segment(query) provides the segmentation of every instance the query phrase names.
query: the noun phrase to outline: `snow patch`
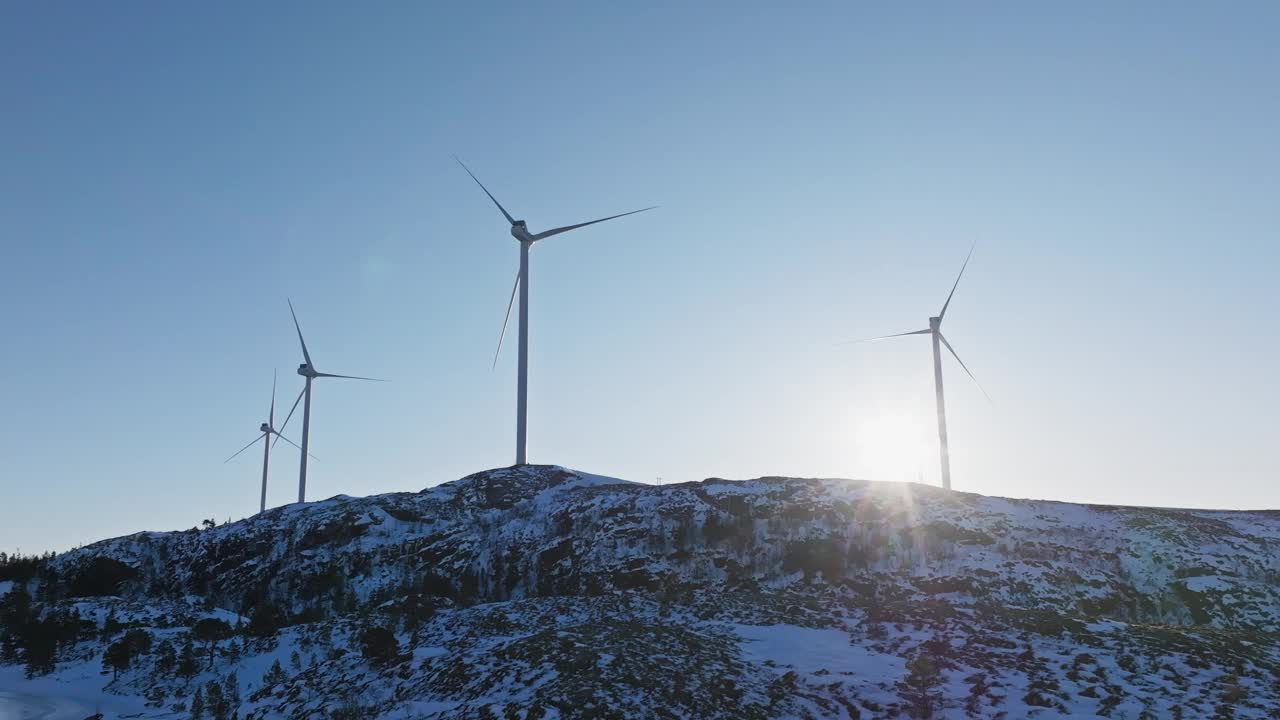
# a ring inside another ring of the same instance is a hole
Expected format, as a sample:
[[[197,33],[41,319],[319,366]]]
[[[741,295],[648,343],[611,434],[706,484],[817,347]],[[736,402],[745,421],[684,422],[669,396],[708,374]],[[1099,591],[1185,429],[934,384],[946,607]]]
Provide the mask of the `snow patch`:
[[[763,626],[734,624],[731,629],[741,638],[744,655],[762,661],[771,661],[777,665],[793,669],[803,674],[812,674],[822,670],[851,673],[874,680],[901,676],[906,665],[901,658],[885,655],[851,643],[849,633],[838,629],[818,629],[787,625],[775,625]]]

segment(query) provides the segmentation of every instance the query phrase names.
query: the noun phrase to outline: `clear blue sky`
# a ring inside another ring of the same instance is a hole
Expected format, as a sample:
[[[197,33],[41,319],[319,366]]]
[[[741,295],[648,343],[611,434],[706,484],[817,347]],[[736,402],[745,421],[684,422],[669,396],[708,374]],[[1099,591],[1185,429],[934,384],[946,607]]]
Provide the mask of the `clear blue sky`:
[[[458,152],[510,210],[537,230],[656,203],[662,209],[549,240],[533,253],[530,459],[643,481],[789,474],[938,482],[928,339],[842,346],[842,339],[919,329],[939,308],[970,242],[979,246],[947,318],[946,333],[996,401],[990,406],[952,361],[946,365],[955,487],[976,492],[1108,503],[1258,508],[1280,506],[1280,386],[1276,376],[1280,201],[1280,7],[1273,3],[932,4],[911,9],[832,4],[601,4],[99,3],[6,3],[0,26],[0,549],[54,550],[134,530],[190,527],[206,517],[241,518],[257,509],[258,454],[221,462],[256,433],[277,367],[286,407],[300,387],[299,354],[284,299],[292,297],[320,370],[390,378],[387,384],[317,383],[310,497],[417,489],[512,461],[515,354],[489,365],[519,253],[501,217],[449,156]],[[269,502],[281,505],[296,493],[296,454],[278,447]]]

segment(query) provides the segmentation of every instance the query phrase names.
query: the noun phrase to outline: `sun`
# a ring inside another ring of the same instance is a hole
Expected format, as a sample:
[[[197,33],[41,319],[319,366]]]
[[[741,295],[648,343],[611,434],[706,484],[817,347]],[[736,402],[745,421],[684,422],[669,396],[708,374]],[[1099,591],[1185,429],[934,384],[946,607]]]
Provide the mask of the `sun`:
[[[924,481],[928,445],[927,428],[920,419],[904,412],[893,412],[880,414],[858,422],[853,430],[853,460],[859,476],[867,479],[885,481]]]

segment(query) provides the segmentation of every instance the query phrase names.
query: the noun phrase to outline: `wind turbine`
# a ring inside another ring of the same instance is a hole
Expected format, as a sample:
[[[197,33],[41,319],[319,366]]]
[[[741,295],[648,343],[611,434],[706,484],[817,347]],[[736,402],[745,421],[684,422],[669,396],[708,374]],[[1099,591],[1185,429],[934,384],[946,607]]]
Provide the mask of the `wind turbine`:
[[[263,441],[264,451],[262,471],[262,478],[260,502],[260,512],[265,511],[266,497],[270,451],[273,443],[266,441],[273,435],[282,438],[290,444],[301,449],[298,445],[282,435],[274,427],[274,411],[276,392],[276,376],[273,371],[273,388],[268,421],[261,424],[259,430],[261,434],[226,460],[224,464],[228,463],[233,459],[250,448],[259,441]]]
[[[298,503],[305,502],[306,482],[308,462],[309,435],[312,381],[317,378],[337,378],[384,382],[379,379],[366,377],[341,375],[317,372],[314,367],[298,323],[294,309],[290,300],[289,305],[304,357],[304,363],[300,364],[296,372],[306,380],[304,386],[281,427],[281,431],[287,425],[299,403],[305,396],[299,478]]]
[[[929,334],[932,340],[936,402],[940,448],[940,455],[942,484],[945,489],[951,489],[951,480],[948,439],[946,422],[940,346],[945,346],[990,402],[990,397],[978,382],[973,374],[958,355],[941,331],[941,326],[947,310],[974,250],[976,243],[971,249],[953,286],[938,316],[929,317],[929,328],[863,340],[858,342],[869,342],[904,336]]]
[[[535,234],[529,232],[525,220],[515,220],[459,158],[453,157],[481,188],[502,213],[510,225],[510,233],[520,244],[520,266],[509,301],[494,361],[495,367],[518,288],[520,296],[518,353],[516,456],[516,465],[525,465],[527,460],[527,399],[528,351],[529,271],[529,250],[535,242],[572,230],[657,208],[653,206],[586,222],[555,228]]]

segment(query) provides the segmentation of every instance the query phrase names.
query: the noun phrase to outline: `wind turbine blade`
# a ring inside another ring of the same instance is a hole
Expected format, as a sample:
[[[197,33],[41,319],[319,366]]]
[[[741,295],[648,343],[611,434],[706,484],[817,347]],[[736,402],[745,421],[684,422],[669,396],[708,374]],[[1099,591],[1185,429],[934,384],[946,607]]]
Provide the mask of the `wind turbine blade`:
[[[505,335],[505,331],[508,324],[511,311],[519,284],[520,276],[519,271],[517,271],[515,282],[513,287],[503,324],[493,363],[495,369]]]
[[[616,215],[578,224],[556,228],[539,233],[533,236],[534,241],[543,239],[572,230],[637,213],[643,212],[657,208],[658,206],[649,207]]]
[[[323,373],[316,373],[315,377],[325,377],[347,379],[353,379],[369,381],[386,382],[386,380],[374,378],[357,376],[352,376]]]
[[[298,405],[306,391],[305,385],[303,389],[299,394],[281,427],[276,430],[277,439],[271,443],[273,448],[278,442],[281,433],[287,426]]]
[[[884,336],[851,340],[842,341],[843,344],[873,342],[893,338],[914,335],[928,334],[932,331],[927,328],[922,330],[907,332]]]
[[[274,427],[274,410],[275,404],[278,372],[273,369],[273,385],[272,396],[269,414],[269,418],[268,427]]]
[[[949,295],[939,315],[939,322],[945,317],[946,312],[962,276],[973,253],[976,246],[976,240],[971,247],[970,251],[966,259]]]
[[[938,335],[941,341],[985,396],[989,403],[993,403],[990,397],[985,390],[977,380],[973,373],[970,371],[951,345],[940,331]]]
[[[516,221],[468,168],[455,154],[453,157],[482,189],[503,214],[509,223],[514,226]]]
[[[304,355],[305,362],[308,366],[315,367],[312,363],[311,359],[297,320],[291,300],[288,300],[289,305],[293,319]]]
[[[259,436],[224,461],[224,465],[229,462],[240,454],[247,450],[265,437],[265,434],[259,434]]]
[[[274,434],[280,439],[300,450],[302,448],[297,444],[279,433]],[[313,459],[317,460],[319,459],[308,451],[308,456]]]

